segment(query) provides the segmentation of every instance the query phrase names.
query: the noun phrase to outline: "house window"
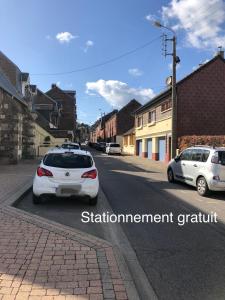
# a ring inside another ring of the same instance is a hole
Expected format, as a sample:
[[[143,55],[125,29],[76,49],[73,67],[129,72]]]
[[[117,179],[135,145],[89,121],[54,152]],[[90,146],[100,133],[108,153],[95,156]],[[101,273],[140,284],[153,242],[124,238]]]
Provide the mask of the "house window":
[[[124,139],[124,146],[127,146],[128,144],[128,136],[125,136]]]
[[[143,125],[143,117],[141,116],[139,116],[137,120],[137,126],[140,127]]]
[[[134,141],[135,135],[133,134],[131,135],[130,136],[130,145],[134,145]]]
[[[165,102],[161,105],[161,112],[167,111],[168,110],[172,108],[172,102],[173,101],[169,100]]]
[[[148,123],[151,123],[156,121],[156,112],[154,109],[152,112],[151,110],[148,114]]]

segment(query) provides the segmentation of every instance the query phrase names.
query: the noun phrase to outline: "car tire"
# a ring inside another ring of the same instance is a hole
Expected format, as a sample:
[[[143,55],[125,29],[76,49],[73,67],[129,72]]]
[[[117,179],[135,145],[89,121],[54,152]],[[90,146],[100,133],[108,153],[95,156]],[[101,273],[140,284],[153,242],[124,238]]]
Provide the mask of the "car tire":
[[[96,197],[92,198],[89,199],[89,205],[94,206],[97,204],[98,200],[98,194]]]
[[[197,191],[200,196],[204,196],[203,197],[208,195],[209,194],[209,190],[208,185],[206,179],[202,176],[198,178],[197,181],[196,185]]]
[[[167,178],[169,183],[174,183],[174,181],[175,183],[174,176],[173,172],[171,168],[169,168],[167,172]]]
[[[40,204],[41,202],[41,197],[40,196],[36,196],[33,192],[32,197],[33,204]]]

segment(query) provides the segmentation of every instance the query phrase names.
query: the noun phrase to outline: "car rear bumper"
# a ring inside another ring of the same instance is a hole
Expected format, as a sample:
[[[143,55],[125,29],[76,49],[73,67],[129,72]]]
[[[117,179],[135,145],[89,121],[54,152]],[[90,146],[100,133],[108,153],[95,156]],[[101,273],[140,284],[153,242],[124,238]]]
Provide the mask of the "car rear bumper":
[[[49,194],[54,195],[58,197],[65,197],[76,196],[80,197],[87,196],[93,198],[97,196],[99,188],[99,184],[98,179],[93,179],[85,180],[82,184],[70,183],[69,184],[61,183],[47,182],[46,180],[42,180],[42,178],[39,178],[35,177],[33,184],[33,193],[37,196],[39,196],[43,194]],[[65,191],[66,189],[66,192],[62,192]]]
[[[225,181],[213,180],[212,179],[209,183],[209,189],[213,191],[225,191]]]

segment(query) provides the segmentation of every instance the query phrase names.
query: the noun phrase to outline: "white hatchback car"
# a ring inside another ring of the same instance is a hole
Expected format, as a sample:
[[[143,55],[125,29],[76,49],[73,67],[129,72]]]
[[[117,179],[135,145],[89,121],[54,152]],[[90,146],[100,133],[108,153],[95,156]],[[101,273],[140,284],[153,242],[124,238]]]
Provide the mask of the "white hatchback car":
[[[106,154],[121,154],[122,152],[122,150],[120,144],[116,143],[107,143],[106,146],[106,151],[105,149]]]
[[[179,155],[170,161],[167,169],[168,181],[173,183],[175,180],[182,181],[196,187],[198,192],[202,196],[206,196],[210,191],[225,191],[225,148],[215,148],[207,146],[195,146],[186,149]]]
[[[39,203],[44,196],[49,195],[54,195],[58,197],[83,196],[88,196],[90,205],[97,205],[99,185],[98,173],[92,156],[90,152],[79,150],[71,150],[59,148],[60,149],[54,149],[46,154],[36,172],[33,182],[33,201],[35,204]]]

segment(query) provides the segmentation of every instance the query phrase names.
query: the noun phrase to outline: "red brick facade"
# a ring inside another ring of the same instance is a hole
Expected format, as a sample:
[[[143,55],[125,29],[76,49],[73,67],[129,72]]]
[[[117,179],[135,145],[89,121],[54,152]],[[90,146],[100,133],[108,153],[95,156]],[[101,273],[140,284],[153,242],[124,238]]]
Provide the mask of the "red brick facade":
[[[61,115],[59,119],[59,124],[58,129],[60,130],[64,130],[75,131],[76,125],[76,105],[75,90],[73,94],[71,93],[73,92],[69,92],[62,90],[55,85],[52,85],[52,89],[45,93],[57,102],[59,107],[61,107]]]
[[[109,141],[114,141],[115,143],[117,136],[121,136],[134,126],[135,122],[135,118],[133,113],[139,108],[142,107],[140,103],[134,99],[133,99],[126,105],[120,110],[119,110],[117,114],[115,114],[106,122],[105,126],[106,140]]]
[[[202,141],[202,143],[207,143],[213,139],[213,136],[222,136],[217,138],[217,143],[221,137],[221,143],[224,139],[225,131],[225,61],[221,56],[217,56],[208,63],[197,70],[188,77],[184,79],[178,84],[177,91],[178,106],[177,109],[178,113],[177,132],[179,148],[183,148],[184,144],[189,145],[184,143],[185,137],[194,135],[199,137]],[[195,142],[197,142],[198,138],[194,138]],[[211,136],[209,137],[204,137],[202,140],[202,136]]]

